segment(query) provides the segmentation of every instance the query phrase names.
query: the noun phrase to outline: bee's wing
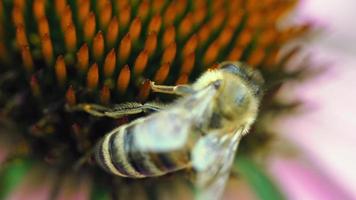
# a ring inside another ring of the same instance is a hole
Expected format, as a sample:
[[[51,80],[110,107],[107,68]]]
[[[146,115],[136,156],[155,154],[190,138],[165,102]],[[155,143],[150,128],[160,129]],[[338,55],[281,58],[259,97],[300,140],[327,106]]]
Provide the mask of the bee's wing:
[[[145,118],[140,119],[134,127],[134,139],[135,145],[140,151],[161,152],[167,152],[177,150],[183,147],[186,143],[194,125],[198,124],[211,105],[211,102],[216,93],[216,89],[213,85],[208,87],[189,96],[183,98],[166,109],[162,111],[153,114]]]
[[[213,200],[220,199],[223,193],[225,184],[229,176],[230,171],[233,163],[235,153],[240,140],[242,135],[242,130],[237,130],[234,134],[224,135],[218,132],[211,133],[200,139],[195,146],[192,151],[192,164],[193,168],[197,171],[196,184],[198,192],[197,193],[196,199],[201,200]]]

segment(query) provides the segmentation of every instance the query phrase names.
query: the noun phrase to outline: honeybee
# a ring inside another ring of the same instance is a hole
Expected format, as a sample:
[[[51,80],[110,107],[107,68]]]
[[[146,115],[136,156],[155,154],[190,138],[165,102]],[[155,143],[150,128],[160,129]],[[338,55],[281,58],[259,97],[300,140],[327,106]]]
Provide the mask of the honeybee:
[[[151,82],[151,89],[156,92],[183,96],[171,104],[163,106],[155,103],[130,103],[120,104],[109,108],[94,104],[80,104],[76,106],[76,110],[82,110],[95,116],[117,118],[127,115],[143,112],[158,111],[145,117],[139,118],[127,124],[121,125],[105,135],[97,144],[95,148],[95,158],[98,164],[108,172],[120,176],[132,178],[139,178],[159,176],[182,169],[191,168],[197,172],[196,183],[199,191],[197,199],[218,199],[222,193],[231,168],[236,150],[241,137],[247,133],[256,118],[262,93],[263,79],[259,72],[242,63],[226,61],[219,64],[217,69],[207,71],[195,82],[190,85],[181,85],[173,86],[157,85]]]

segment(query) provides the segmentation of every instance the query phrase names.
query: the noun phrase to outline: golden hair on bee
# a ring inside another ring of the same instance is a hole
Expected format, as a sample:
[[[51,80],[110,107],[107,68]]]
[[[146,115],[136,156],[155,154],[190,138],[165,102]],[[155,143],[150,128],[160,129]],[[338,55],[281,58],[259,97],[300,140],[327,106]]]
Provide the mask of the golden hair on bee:
[[[217,68],[206,72],[195,82],[192,84],[192,88],[197,91],[202,89],[214,82],[219,81],[219,90],[215,100],[217,104],[215,109],[219,109],[234,119],[232,123],[237,123],[240,125],[244,124],[247,128],[253,123],[257,115],[260,99],[262,95],[261,92],[261,87],[264,82],[260,73],[249,66],[239,62],[233,62],[227,61],[219,64]],[[246,134],[248,130],[244,130],[243,133]]]

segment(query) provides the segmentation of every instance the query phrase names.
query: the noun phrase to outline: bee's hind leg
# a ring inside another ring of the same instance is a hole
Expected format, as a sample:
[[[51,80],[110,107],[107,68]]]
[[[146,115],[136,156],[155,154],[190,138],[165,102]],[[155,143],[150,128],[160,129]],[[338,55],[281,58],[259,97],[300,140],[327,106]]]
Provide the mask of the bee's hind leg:
[[[88,113],[94,116],[101,117],[120,118],[124,116],[132,115],[144,112],[145,113],[153,112],[161,110],[164,108],[164,105],[152,102],[150,102],[143,104],[136,102],[128,102],[126,103],[118,104],[111,106],[101,106],[103,105],[85,103],[76,105],[68,108],[69,111],[83,111]]]
[[[187,85],[179,85],[173,86],[161,85],[157,85],[153,82],[151,80],[150,85],[150,86],[153,91],[158,93],[173,94],[181,96],[183,96],[195,93],[195,91],[191,86]]]

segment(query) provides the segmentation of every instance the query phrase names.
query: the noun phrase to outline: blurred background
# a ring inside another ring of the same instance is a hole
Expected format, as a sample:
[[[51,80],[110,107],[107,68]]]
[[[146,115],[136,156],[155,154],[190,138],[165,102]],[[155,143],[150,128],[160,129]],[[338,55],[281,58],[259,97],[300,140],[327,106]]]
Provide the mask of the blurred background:
[[[310,55],[310,66],[321,73],[302,81],[290,81],[282,86],[281,91],[278,92],[279,98],[287,102],[294,102],[297,98],[304,102],[299,112],[295,114],[287,113],[277,118],[274,122],[267,125],[277,137],[259,137],[249,133],[247,141],[257,138],[257,146],[264,144],[263,140],[273,139],[273,149],[261,148],[267,156],[267,160],[261,159],[258,154],[244,154],[242,147],[237,159],[232,178],[228,183],[224,199],[228,200],[281,199],[303,200],[326,199],[356,199],[356,133],[356,88],[356,25],[355,0],[303,0],[289,16],[286,24],[292,23],[301,24],[305,22],[312,22],[315,26],[315,35],[296,41],[304,47],[303,55]],[[128,180],[113,181],[109,175],[99,171],[96,177],[86,171],[78,174],[67,173],[61,177],[57,171],[46,165],[32,168],[32,159],[25,159],[25,164],[21,164],[13,170],[9,167],[0,173],[0,199],[5,198],[5,190],[8,199],[53,199],[56,195],[57,199],[112,199],[110,190],[120,193],[133,199],[150,199],[145,192],[150,193],[155,186],[160,189],[155,192],[163,199],[169,199],[173,196],[180,200],[192,199],[191,190],[184,181],[176,178],[180,176],[167,176],[153,186],[149,181],[144,182]],[[0,164],[4,163],[10,151],[11,143],[6,140],[0,140]],[[101,176],[108,178],[109,182],[105,182],[104,187],[97,187]],[[116,183],[120,186],[124,185],[129,187],[107,187]],[[258,1],[235,1],[238,2],[250,2],[258,4]],[[135,54],[142,50],[136,47]],[[152,67],[157,67],[161,65],[155,63]],[[252,146],[249,150],[259,148]],[[132,54],[131,62],[136,55]],[[209,4],[215,1],[205,1]],[[174,185],[176,179],[178,186]],[[196,58],[200,61],[204,58]],[[7,3],[11,1],[0,1]],[[264,2],[274,2],[268,0]]]
[[[289,98],[299,97],[303,99],[307,107],[306,112],[298,117],[294,116],[279,121],[278,125],[285,137],[293,141],[303,153],[301,161],[277,159],[270,163],[270,169],[277,179],[278,184],[285,190],[289,199],[356,199],[356,133],[356,88],[356,29],[355,14],[356,1],[352,0],[303,0],[296,12],[296,21],[308,19],[313,21],[324,30],[312,40],[305,43],[305,47],[312,56],[312,61],[323,65],[324,71],[321,75],[296,86],[292,84],[285,87],[286,91],[292,91]]]

